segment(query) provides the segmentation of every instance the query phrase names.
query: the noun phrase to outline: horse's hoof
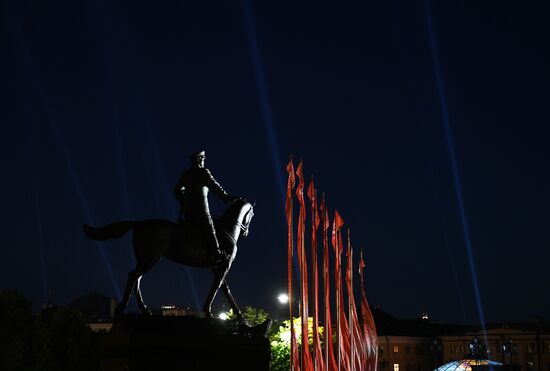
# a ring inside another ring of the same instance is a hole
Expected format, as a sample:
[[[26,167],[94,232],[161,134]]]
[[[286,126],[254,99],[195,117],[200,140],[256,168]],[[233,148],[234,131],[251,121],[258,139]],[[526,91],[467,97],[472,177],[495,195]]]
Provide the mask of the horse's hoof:
[[[243,316],[238,316],[235,322],[238,328],[243,329],[243,328],[247,328],[251,327],[248,322],[247,322]]]
[[[251,335],[249,336],[262,337],[267,338],[267,333],[268,333],[270,328],[271,328],[272,321],[271,319],[267,319],[267,320],[260,324],[252,326],[249,325],[246,321],[238,327],[238,331],[241,333]]]

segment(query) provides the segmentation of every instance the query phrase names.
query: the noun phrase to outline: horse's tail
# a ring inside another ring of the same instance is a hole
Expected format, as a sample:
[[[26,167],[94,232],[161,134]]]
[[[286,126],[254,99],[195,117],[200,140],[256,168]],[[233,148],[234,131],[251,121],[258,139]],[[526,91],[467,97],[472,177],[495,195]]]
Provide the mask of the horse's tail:
[[[91,239],[101,241],[109,239],[114,239],[119,238],[125,234],[131,229],[132,229],[137,222],[131,221],[122,221],[109,224],[103,227],[99,228],[92,227],[88,225],[83,225],[83,231],[86,236]]]

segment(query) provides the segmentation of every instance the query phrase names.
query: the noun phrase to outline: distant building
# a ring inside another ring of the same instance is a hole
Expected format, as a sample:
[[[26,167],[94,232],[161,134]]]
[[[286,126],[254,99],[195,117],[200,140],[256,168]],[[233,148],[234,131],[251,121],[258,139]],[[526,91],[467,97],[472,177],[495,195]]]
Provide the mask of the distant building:
[[[524,323],[491,325],[487,327],[486,336],[488,358],[502,363],[506,366],[514,366],[526,371],[550,371],[550,324],[542,322],[535,323]],[[468,344],[474,336],[483,341],[483,333],[479,328],[474,331],[468,331],[462,334],[444,335],[440,337],[442,344],[442,356],[445,361],[458,360],[468,352]]]
[[[431,321],[426,319],[410,320],[398,320],[376,308],[373,313],[377,326],[379,341],[379,371],[431,371],[448,362],[464,360],[471,351],[470,344],[474,338],[487,342],[487,359],[502,363],[504,369],[531,371],[550,371],[550,324],[542,322],[491,325],[487,326],[485,341],[484,335],[479,327],[448,324]]]
[[[108,332],[112,326],[112,321],[116,304],[116,298],[110,298],[98,292],[92,292],[75,299],[66,305],[66,307],[80,313],[86,320],[90,328],[95,332],[102,332],[100,331]]]
[[[174,305],[162,305],[160,311],[161,315],[166,316],[197,316],[201,313],[188,308],[184,308],[178,307]]]
[[[379,371],[432,371],[444,363],[442,352],[443,348],[440,337],[444,334],[460,334],[471,329],[467,326],[435,322],[427,319],[405,320],[399,320],[375,307],[372,311],[376,323],[379,343]],[[421,318],[428,318],[427,314],[423,314]]]
[[[86,318],[91,321],[104,320],[113,317],[114,311],[116,304],[116,298],[110,298],[98,292],[92,292],[75,299],[65,306],[81,314]]]
[[[97,292],[93,292],[82,296],[70,302],[67,307],[82,314],[87,321],[90,328],[95,332],[107,332],[111,330],[113,323],[114,312],[116,305],[116,299],[107,297]],[[152,311],[157,315],[168,316],[192,316],[199,317],[201,312],[195,311],[189,308],[183,308],[172,305],[163,305],[158,309]]]

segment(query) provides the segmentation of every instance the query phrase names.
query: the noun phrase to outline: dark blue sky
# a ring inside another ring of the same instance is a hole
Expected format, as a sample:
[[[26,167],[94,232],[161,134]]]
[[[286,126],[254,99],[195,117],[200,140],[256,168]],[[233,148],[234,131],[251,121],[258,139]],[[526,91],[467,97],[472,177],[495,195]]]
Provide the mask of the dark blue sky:
[[[549,278],[550,217],[549,166],[550,72],[548,8],[496,2],[462,1],[445,2],[401,1],[354,5],[283,2],[208,2],[205,6],[183,2],[152,2],[70,1],[50,2],[5,0],[0,8],[1,140],[2,181],[0,287],[19,289],[38,306],[51,290],[54,301],[61,304],[92,290],[116,297],[133,265],[130,238],[98,245],[82,236],[81,223],[105,224],[120,219],[176,218],[179,207],[171,191],[181,171],[188,167],[187,154],[201,147],[207,148],[207,166],[228,192],[258,201],[249,239],[241,240],[238,256],[228,279],[239,303],[274,310],[276,293],[286,288],[286,233],[281,186],[285,181],[284,167],[290,153],[305,160],[305,174],[314,174],[320,191],[326,192],[330,208],[337,207],[351,231],[354,247],[364,249],[367,265],[367,293],[371,303],[403,319],[427,312],[435,319],[473,324],[479,321],[473,270],[484,314],[488,321],[529,320],[533,315],[550,317]],[[200,306],[210,283],[210,273],[181,267],[165,260],[143,279],[143,292],[148,305],[172,304]],[[211,198],[213,213],[222,213],[222,205]],[[469,245],[464,236],[463,219],[468,223]]]

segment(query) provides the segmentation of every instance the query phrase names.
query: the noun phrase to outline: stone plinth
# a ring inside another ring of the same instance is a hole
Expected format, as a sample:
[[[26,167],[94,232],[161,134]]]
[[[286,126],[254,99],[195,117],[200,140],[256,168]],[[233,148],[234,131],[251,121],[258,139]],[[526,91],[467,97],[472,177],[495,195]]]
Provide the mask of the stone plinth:
[[[219,320],[210,320],[191,317],[149,316],[127,315],[116,320],[110,332],[104,336],[100,346],[102,371],[181,370],[252,370],[256,371],[269,370],[270,358],[270,346],[265,334],[265,329],[241,329]]]

